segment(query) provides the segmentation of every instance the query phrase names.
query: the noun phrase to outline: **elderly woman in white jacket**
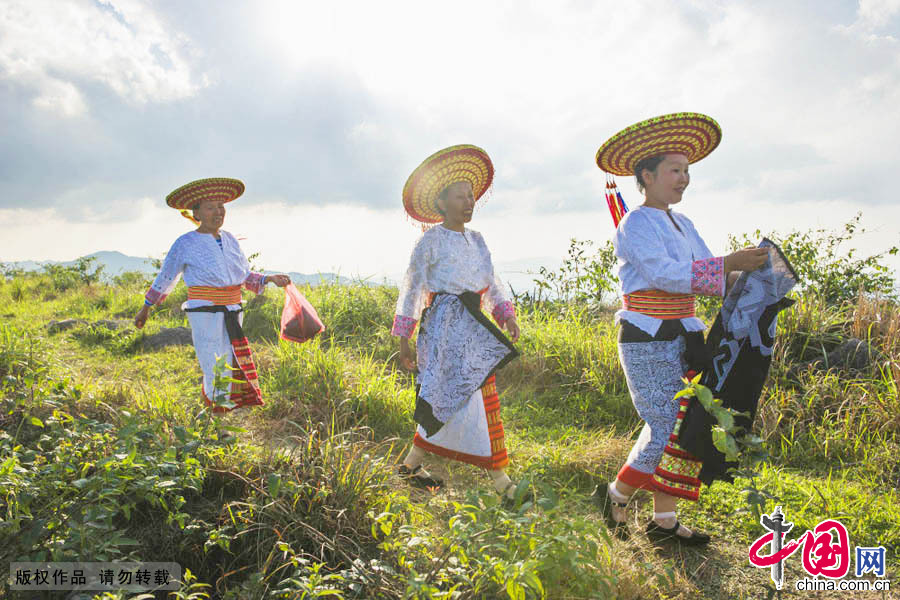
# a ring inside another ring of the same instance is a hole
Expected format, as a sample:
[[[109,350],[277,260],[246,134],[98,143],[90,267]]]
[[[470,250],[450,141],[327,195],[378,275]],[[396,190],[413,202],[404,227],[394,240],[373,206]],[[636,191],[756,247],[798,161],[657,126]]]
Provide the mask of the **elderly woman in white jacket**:
[[[503,285],[495,273],[489,251],[481,234],[466,227],[472,218],[475,203],[490,186],[494,169],[486,152],[474,146],[462,145],[441,150],[424,161],[411,175],[403,191],[404,207],[413,219],[437,225],[427,230],[415,245],[399,295],[392,333],[400,338],[400,363],[404,368],[418,372],[415,419],[418,424],[411,449],[399,471],[411,484],[423,487],[440,487],[443,482],[429,475],[421,465],[427,452],[478,466],[488,470],[497,491],[507,500],[514,498],[516,486],[503,470],[508,464],[495,373],[518,353],[499,327],[505,327],[515,342],[520,334],[513,306],[504,293]],[[419,331],[415,358],[408,343],[418,322]],[[481,311],[482,307],[494,317],[496,325]]]
[[[167,196],[167,204],[198,225],[197,229],[184,234],[175,241],[166,256],[161,269],[145,296],[144,305],[135,317],[136,327],[142,328],[150,314],[150,308],[164,301],[183,275],[188,288],[188,299],[183,305],[191,326],[194,348],[203,373],[200,395],[204,402],[216,412],[228,412],[228,402],[236,408],[263,404],[257,374],[248,342],[241,329],[242,317],[242,287],[259,294],[269,281],[282,288],[291,281],[285,274],[265,275],[250,270],[248,262],[235,236],[221,229],[226,213],[224,204],[238,198],[244,192],[244,184],[240,180],[225,178],[212,178],[194,181],[177,189]],[[224,374],[240,383],[226,383],[218,398],[214,386],[214,369],[216,361],[221,355],[236,370]]]

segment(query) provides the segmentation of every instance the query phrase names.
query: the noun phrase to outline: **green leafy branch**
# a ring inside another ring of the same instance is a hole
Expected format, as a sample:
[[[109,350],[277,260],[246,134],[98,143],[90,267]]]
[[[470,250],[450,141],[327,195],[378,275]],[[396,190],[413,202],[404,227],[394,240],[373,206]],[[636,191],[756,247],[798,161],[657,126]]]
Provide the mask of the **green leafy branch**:
[[[735,410],[722,405],[722,400],[715,397],[709,388],[699,383],[702,374],[698,374],[692,379],[682,378],[685,387],[674,396],[676,400],[684,397],[696,398],[705,411],[715,419],[711,432],[714,445],[725,456],[727,461],[739,465],[728,470],[734,477],[742,477],[749,480],[749,485],[744,488],[746,503],[758,519],[762,512],[766,499],[776,499],[769,491],[759,488],[758,481],[760,474],[757,470],[762,463],[768,461],[769,456],[764,447],[764,440],[736,422],[736,417],[745,417],[750,420],[750,413]]]

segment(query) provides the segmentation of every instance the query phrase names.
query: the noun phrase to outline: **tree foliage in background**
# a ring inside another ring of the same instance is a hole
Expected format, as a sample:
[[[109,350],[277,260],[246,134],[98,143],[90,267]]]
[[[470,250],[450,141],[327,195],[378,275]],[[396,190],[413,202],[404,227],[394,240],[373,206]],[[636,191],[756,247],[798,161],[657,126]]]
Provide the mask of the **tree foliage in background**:
[[[98,264],[96,257],[81,257],[76,260],[74,265],[68,266],[57,264],[47,264],[42,267],[44,272],[50,276],[54,289],[60,292],[85,284],[90,285],[100,282],[104,268],[103,264]]]
[[[2,274],[3,278],[7,280],[13,279],[23,274],[24,270],[14,264],[6,263],[0,263],[0,274]]]
[[[608,240],[594,250],[595,242],[572,238],[566,259],[557,271],[542,266],[534,282],[536,286],[533,297],[529,293],[524,295],[526,301],[556,300],[569,303],[599,304],[604,298],[604,294],[616,292],[617,280],[614,270],[616,259],[612,241]]]
[[[780,246],[799,276],[802,292],[814,292],[829,303],[854,302],[860,291],[897,300],[896,276],[883,260],[888,256],[894,256],[900,251],[896,245],[882,252],[864,257],[858,255],[857,240],[868,231],[860,226],[861,213],[857,213],[840,231],[834,231],[823,228],[803,231],[794,230],[787,234],[772,232],[765,236]],[[759,229],[752,234],[729,235],[729,244],[731,251],[754,245],[763,237]]]

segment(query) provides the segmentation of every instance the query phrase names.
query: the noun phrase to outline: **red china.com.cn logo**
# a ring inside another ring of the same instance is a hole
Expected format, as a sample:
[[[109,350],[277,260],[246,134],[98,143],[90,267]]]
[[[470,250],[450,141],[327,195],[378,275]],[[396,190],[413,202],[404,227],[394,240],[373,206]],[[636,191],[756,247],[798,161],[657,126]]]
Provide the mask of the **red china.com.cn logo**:
[[[836,590],[841,591],[889,591],[891,582],[885,578],[885,547],[855,547],[855,578],[870,574],[883,579],[844,579],[850,571],[850,543],[846,527],[837,519],[826,519],[794,540],[789,542],[784,537],[793,527],[793,523],[786,522],[780,508],[776,507],[772,514],[761,516],[760,523],[768,532],[756,540],[749,548],[749,562],[757,568],[771,568],[771,578],[777,589],[781,591],[784,581],[784,561],[802,547],[802,565],[810,577],[798,580],[795,585],[798,591]],[[770,553],[762,554],[766,547],[770,547]]]

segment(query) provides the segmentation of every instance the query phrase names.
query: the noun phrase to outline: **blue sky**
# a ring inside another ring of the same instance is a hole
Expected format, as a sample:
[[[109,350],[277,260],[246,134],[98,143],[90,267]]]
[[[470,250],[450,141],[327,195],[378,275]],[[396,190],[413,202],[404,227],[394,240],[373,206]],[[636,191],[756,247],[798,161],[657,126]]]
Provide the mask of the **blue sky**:
[[[101,249],[158,257],[190,224],[164,205],[166,193],[195,177],[228,176],[244,179],[248,192],[230,207],[225,225],[266,268],[380,276],[402,272],[418,231],[404,216],[399,198],[406,176],[426,155],[453,143],[474,143],[488,150],[496,166],[495,187],[471,224],[485,236],[498,264],[536,264],[563,257],[571,237],[604,241],[613,231],[602,197],[603,175],[592,161],[598,145],[619,129],[643,118],[686,109],[715,116],[725,132],[718,151],[692,168],[693,180],[679,209],[691,217],[714,251],[723,250],[727,233],[840,225],[860,210],[870,232],[861,241],[863,251],[876,251],[900,242],[896,196],[900,145],[900,0],[789,2],[661,1],[477,2],[210,2],[115,0],[5,0],[0,13],[0,260],[66,260]],[[640,202],[630,177],[619,181],[629,204]]]

